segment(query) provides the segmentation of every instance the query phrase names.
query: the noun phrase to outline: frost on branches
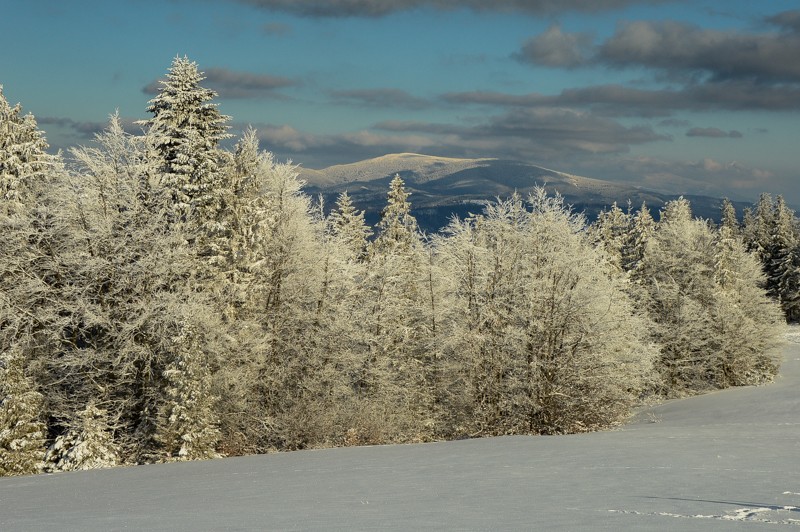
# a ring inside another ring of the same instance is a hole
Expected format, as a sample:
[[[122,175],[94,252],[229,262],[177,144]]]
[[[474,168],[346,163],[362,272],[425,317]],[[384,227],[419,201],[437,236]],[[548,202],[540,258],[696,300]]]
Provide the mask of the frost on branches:
[[[208,211],[217,207],[220,172],[218,142],[228,136],[226,122],[230,119],[218,111],[217,104],[209,103],[216,95],[214,91],[201,87],[200,83],[204,78],[196,64],[185,57],[176,57],[173,62],[157,96],[150,101],[147,109],[154,117],[141,123],[147,127],[147,135],[151,146],[161,163],[160,171],[162,183],[171,192],[172,207],[179,218],[186,221],[195,210]]]
[[[52,158],[46,154],[47,144],[42,134],[38,129],[34,118],[32,114],[23,115],[19,104],[11,108],[3,94],[2,85],[0,85],[0,201],[4,207],[21,202],[24,196],[25,180],[35,179],[43,174]]]
[[[93,401],[79,414],[78,426],[57,438],[47,451],[45,457],[45,468],[49,471],[68,471],[98,469],[116,466],[119,461],[117,448],[113,441],[113,437],[106,420],[107,413],[96,406]]]
[[[36,473],[40,471],[43,457],[46,427],[40,420],[43,398],[41,394],[35,391],[32,384],[24,373],[24,360],[19,350],[13,349],[0,358],[0,476],[23,475]]]
[[[163,376],[166,382],[165,398],[161,408],[159,425],[156,434],[156,438],[162,446],[168,459],[187,460],[213,458],[219,455],[214,451],[219,438],[218,422],[213,409],[213,399],[210,395],[211,374],[205,360],[205,355],[199,347],[197,339],[197,330],[188,324],[179,323],[179,333],[171,339],[174,346],[173,359],[164,371]]]

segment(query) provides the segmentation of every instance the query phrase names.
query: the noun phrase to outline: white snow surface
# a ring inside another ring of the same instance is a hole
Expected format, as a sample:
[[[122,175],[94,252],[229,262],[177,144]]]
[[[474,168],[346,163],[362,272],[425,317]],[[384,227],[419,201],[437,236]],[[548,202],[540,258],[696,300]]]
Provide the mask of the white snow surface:
[[[726,390],[643,409],[629,424],[617,431],[554,437],[515,436],[418,445],[329,449],[216,460],[0,479],[0,530],[447,530],[775,530],[800,528],[800,328],[791,329],[781,374],[770,385]]]

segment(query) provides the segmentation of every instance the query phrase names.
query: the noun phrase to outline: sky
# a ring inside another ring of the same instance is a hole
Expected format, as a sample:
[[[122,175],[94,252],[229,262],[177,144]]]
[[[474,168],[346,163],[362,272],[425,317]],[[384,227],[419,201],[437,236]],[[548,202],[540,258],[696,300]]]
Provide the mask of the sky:
[[[206,76],[203,84],[216,91],[220,112],[231,117],[231,133],[238,136],[249,124],[258,130],[262,148],[310,169],[348,163],[389,153],[410,152],[449,157],[513,159],[583,176],[614,180],[664,192],[713,195],[753,201],[761,191],[784,195],[791,204],[800,206],[800,0],[299,0],[0,0],[0,79],[6,99],[35,115],[53,150],[88,144],[117,109],[132,132],[135,120],[148,117],[145,110],[174,58],[188,56]]]

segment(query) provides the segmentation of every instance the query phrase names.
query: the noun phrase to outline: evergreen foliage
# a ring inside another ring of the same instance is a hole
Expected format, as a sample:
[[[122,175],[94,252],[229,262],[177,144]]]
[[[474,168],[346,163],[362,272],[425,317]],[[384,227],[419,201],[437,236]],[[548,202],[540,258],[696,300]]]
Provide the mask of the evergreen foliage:
[[[113,434],[107,423],[107,412],[98,408],[92,401],[79,414],[76,426],[64,434],[57,437],[44,456],[45,468],[49,471],[70,471],[96,469],[112,467],[119,463],[119,451],[113,439]]]
[[[23,475],[36,473],[40,471],[45,449],[46,426],[41,420],[43,399],[24,372],[25,361],[20,350],[13,348],[0,356],[0,476]]]

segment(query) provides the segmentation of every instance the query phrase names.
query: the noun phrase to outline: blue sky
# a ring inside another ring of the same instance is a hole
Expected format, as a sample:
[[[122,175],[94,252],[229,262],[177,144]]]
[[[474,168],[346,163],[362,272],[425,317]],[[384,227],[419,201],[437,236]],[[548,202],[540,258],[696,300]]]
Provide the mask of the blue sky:
[[[128,123],[143,117],[153,89],[176,55],[187,55],[207,74],[206,86],[218,91],[221,112],[231,116],[234,135],[250,124],[257,128],[264,148],[312,169],[396,152],[413,152],[452,157],[495,157],[515,159],[590,177],[619,180],[663,191],[720,195],[753,200],[761,190],[783,195],[800,205],[800,59],[800,1],[796,0],[492,0],[89,0],[83,1],[7,0],[0,19],[0,79],[6,98],[34,114],[54,149],[87,143],[117,108]]]

